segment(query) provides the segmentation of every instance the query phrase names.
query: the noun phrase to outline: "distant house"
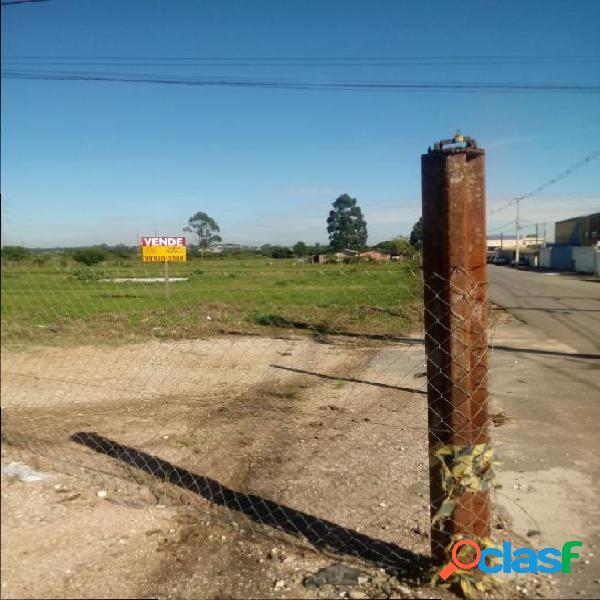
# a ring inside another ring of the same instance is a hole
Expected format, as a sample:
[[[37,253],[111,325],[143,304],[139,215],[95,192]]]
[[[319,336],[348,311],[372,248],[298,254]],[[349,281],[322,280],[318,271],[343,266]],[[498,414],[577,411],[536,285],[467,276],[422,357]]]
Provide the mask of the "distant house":
[[[350,257],[359,255],[357,251],[347,250],[344,252],[340,252],[325,254],[314,254],[309,257],[309,262],[314,264],[337,263],[341,263]]]
[[[391,254],[388,252],[376,250],[369,250],[360,253],[360,258],[370,260],[381,262],[380,261],[391,261]]]
[[[389,252],[374,250],[370,250],[362,252],[347,249],[343,252],[339,252],[327,254],[314,254],[309,257],[309,262],[314,264],[337,263],[358,260],[389,261],[391,260],[391,256]]]
[[[314,254],[309,257],[309,262],[315,264],[324,264],[328,262],[329,262],[329,260],[330,256],[325,254]]]

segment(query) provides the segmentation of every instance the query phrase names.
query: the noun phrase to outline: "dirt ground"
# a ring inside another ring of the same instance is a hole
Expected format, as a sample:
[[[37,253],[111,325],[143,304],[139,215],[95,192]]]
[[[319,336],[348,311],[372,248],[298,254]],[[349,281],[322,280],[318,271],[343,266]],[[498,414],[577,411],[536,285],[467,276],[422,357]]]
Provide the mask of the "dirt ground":
[[[279,338],[234,336],[203,340],[64,348],[36,348],[5,353],[2,358],[2,466],[17,460],[50,475],[42,481],[28,482],[2,476],[2,598],[117,597],[205,598],[246,597],[452,597],[447,590],[430,588],[424,579],[429,545],[426,406],[423,346],[418,340],[378,345],[289,335]],[[306,587],[304,578],[340,560],[361,570],[366,576],[355,586]],[[525,597],[513,584],[493,593],[494,597]],[[495,516],[495,532],[500,537],[508,535],[505,516]],[[553,591],[538,583],[536,593],[548,598]]]

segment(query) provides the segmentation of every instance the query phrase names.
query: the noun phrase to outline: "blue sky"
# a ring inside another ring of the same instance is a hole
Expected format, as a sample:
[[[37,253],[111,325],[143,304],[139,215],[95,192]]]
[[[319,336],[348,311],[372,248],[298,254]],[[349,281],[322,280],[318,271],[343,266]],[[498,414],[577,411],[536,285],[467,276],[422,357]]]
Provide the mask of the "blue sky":
[[[252,243],[326,242],[325,220],[331,203],[342,192],[357,197],[368,222],[371,243],[408,232],[420,213],[420,154],[437,139],[451,136],[458,127],[487,149],[488,206],[492,208],[532,189],[600,147],[600,94],[573,93],[486,93],[289,90],[69,81],[2,80],[2,242],[33,246],[134,242],[141,234],[179,234],[190,214],[202,209],[219,221],[224,241]],[[542,63],[364,67],[318,66],[250,67],[228,66],[92,67],[98,71],[333,82],[514,82],[600,85],[600,62],[568,61],[566,57],[600,56],[600,1],[373,2],[319,1],[53,0],[2,7],[2,61],[21,56],[138,57],[291,57],[532,56],[559,57]],[[600,209],[600,163],[599,159],[522,205],[525,223],[547,222]],[[504,226],[509,234],[513,212],[505,209],[489,217],[489,230]]]

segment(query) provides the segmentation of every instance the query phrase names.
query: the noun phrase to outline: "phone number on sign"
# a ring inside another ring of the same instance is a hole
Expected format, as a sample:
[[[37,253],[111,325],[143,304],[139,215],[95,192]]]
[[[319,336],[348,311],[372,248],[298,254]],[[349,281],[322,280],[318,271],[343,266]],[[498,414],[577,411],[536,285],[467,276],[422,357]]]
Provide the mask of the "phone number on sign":
[[[175,256],[164,255],[160,256],[143,256],[143,262],[186,262],[186,256]]]

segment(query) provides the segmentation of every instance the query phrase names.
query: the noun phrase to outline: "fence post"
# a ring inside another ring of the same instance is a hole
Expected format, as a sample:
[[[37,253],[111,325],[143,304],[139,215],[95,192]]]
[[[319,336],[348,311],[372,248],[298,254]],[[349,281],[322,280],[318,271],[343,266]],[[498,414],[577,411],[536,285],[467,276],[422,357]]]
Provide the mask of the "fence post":
[[[431,537],[432,556],[439,561],[448,561],[450,544],[462,537],[479,540],[490,536],[490,505],[488,484],[492,476],[487,400],[487,332],[485,194],[485,153],[471,138],[458,136],[454,139],[441,141],[421,157],[422,177],[423,254],[425,345],[427,359]]]

